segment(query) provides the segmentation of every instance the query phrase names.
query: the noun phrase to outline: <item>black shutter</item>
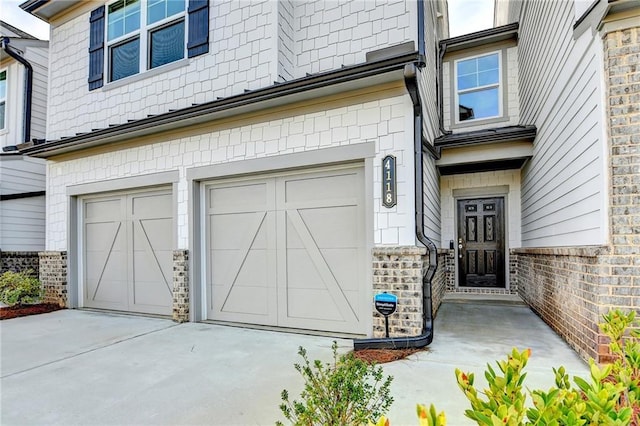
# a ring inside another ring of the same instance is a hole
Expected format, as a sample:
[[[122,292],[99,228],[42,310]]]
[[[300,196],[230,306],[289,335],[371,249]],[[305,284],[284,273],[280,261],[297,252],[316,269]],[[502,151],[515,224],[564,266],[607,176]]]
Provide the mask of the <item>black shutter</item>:
[[[188,57],[194,57],[209,52],[209,0],[189,0],[188,11],[188,41],[187,45],[188,53]]]
[[[103,86],[104,76],[104,46],[105,24],[105,6],[96,9],[91,12],[90,21],[89,72],[89,76],[88,80],[89,86],[89,90],[93,90]]]

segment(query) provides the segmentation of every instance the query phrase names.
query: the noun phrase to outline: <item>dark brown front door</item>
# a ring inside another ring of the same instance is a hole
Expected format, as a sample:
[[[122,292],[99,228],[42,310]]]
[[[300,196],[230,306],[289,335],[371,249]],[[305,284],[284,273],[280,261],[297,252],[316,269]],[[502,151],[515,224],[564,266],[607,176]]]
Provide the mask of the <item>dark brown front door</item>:
[[[483,199],[458,200],[458,256],[459,286],[468,287],[505,287],[504,266],[504,198],[487,198]]]

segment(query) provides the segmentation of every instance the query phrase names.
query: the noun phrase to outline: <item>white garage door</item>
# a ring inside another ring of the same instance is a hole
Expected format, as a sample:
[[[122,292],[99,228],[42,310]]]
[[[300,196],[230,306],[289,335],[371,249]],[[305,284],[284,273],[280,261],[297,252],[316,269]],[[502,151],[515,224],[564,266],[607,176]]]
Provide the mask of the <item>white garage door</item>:
[[[173,227],[172,212],[172,196],[170,191],[151,191],[145,192],[103,196],[84,200],[83,217],[83,247],[84,307],[169,315],[172,309],[172,231]]]
[[[220,182],[207,187],[208,263],[208,315],[210,319],[304,329],[354,333],[364,333],[365,296],[364,292],[365,268],[364,179],[362,167],[346,167],[338,169]]]

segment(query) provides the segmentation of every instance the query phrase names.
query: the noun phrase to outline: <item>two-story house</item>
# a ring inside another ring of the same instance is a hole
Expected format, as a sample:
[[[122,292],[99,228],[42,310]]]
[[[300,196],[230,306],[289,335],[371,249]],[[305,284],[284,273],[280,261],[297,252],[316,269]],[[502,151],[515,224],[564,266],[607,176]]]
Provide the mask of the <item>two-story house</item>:
[[[0,271],[30,269],[38,270],[38,252],[45,249],[45,160],[25,156],[19,152],[17,147],[26,147],[34,139],[45,139],[48,68],[48,41],[39,40],[27,33],[7,23],[0,21],[0,149]]]
[[[625,165],[628,177],[619,178],[613,161],[631,161],[638,126],[633,124],[634,59],[632,46],[639,46],[635,3],[597,1],[590,9],[578,11],[573,1],[496,3],[496,28],[449,39],[445,1],[230,1],[184,0],[55,1],[29,0],[21,7],[51,24],[51,70],[47,140],[20,151],[47,160],[47,251],[41,256],[41,276],[52,298],[70,306],[171,315],[177,320],[214,321],[364,336],[355,346],[424,345],[432,339],[431,318],[446,293],[519,294],[584,355],[598,354],[597,316],[609,306],[637,306],[637,241],[633,240],[633,196],[626,187],[638,178],[632,162]],[[385,291],[398,296],[397,311],[390,318],[391,339],[384,338],[384,323],[372,306],[373,295]],[[607,77],[614,63],[627,73],[624,81]],[[616,92],[621,111],[608,107],[607,94]],[[614,232],[621,214],[628,232],[623,238]],[[620,150],[610,150],[614,132],[620,132]]]

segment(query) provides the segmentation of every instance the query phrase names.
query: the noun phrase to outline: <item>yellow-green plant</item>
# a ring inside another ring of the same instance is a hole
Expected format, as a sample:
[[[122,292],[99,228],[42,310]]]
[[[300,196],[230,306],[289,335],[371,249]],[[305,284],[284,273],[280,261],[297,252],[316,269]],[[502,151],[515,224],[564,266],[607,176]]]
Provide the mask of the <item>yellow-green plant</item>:
[[[42,296],[42,288],[38,279],[34,277],[34,270],[25,270],[27,271],[17,272],[7,271],[0,276],[0,301],[5,304],[11,306],[19,304],[28,304],[38,302]]]
[[[548,426],[594,426],[598,425],[615,426],[640,426],[640,322],[636,321],[634,311],[625,313],[617,309],[605,314],[600,329],[610,339],[609,348],[613,362],[599,367],[594,360],[590,360],[590,374],[588,378],[574,377],[572,385],[564,367],[553,369],[556,384],[547,391],[537,390],[522,392],[526,375],[523,371],[531,354],[530,350],[520,351],[514,348],[505,360],[496,362],[498,371],[488,365],[485,374],[489,387],[479,392],[474,385],[474,374],[456,369],[456,379],[459,387],[471,403],[471,409],[465,411],[465,416],[482,426],[516,426],[525,425]],[[429,410],[422,406],[418,406],[418,415],[421,426],[446,426],[444,413],[437,414],[432,404]],[[388,420],[384,418],[375,426],[389,426]],[[527,395],[531,397],[532,407],[525,407]]]
[[[390,392],[391,376],[384,377],[381,367],[370,365],[350,354],[338,357],[336,341],[332,344],[333,356],[333,363],[323,363],[316,359],[312,364],[308,359],[306,350],[300,346],[298,353],[304,362],[293,366],[303,376],[305,384],[299,400],[290,401],[288,391],[284,389],[281,394],[282,402],[279,407],[285,418],[293,424],[306,426],[317,425],[335,426],[344,425],[365,425],[373,419],[377,419],[385,413],[393,402]],[[283,425],[278,421],[276,425]]]

